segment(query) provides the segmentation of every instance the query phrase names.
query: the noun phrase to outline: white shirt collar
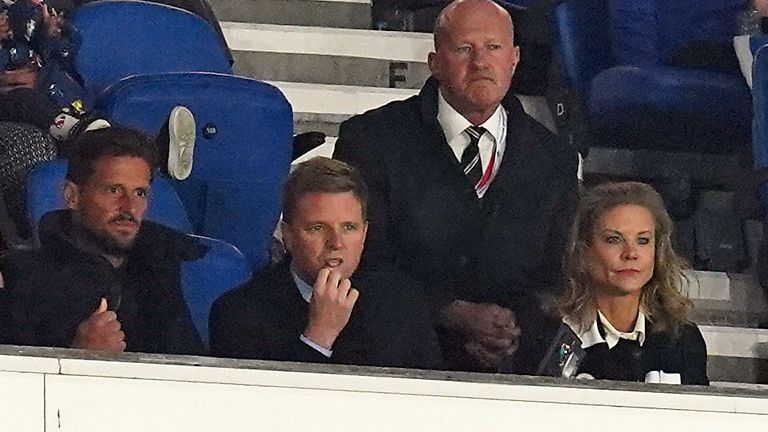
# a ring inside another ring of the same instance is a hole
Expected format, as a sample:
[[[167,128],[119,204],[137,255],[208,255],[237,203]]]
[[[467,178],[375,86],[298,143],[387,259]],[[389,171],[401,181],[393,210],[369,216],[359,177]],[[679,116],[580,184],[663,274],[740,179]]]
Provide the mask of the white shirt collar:
[[[447,102],[440,91],[438,93],[438,113],[437,117],[445,135],[447,141],[457,159],[460,160],[463,152],[469,143],[469,139],[464,132],[466,128],[473,125]],[[505,125],[504,117],[505,115],[503,107],[499,105],[490,118],[480,125],[488,131],[498,145],[503,145],[503,128]]]
[[[303,299],[308,303],[310,302],[312,297],[313,291],[313,286],[309,284],[299,277],[296,271],[295,271],[293,263],[291,263],[290,268],[290,272],[293,279]]]
[[[618,343],[620,339],[637,340],[641,347],[644,343],[646,334],[645,329],[646,318],[642,310],[639,311],[635,326],[632,332],[628,333],[618,331],[598,309],[597,314],[600,319],[595,319],[586,331],[580,332],[581,328],[577,323],[565,318],[563,320],[578,336],[581,341],[582,348],[586,348],[599,343],[606,343],[611,350]],[[605,333],[605,339],[601,334],[598,328],[598,321],[602,322]]]

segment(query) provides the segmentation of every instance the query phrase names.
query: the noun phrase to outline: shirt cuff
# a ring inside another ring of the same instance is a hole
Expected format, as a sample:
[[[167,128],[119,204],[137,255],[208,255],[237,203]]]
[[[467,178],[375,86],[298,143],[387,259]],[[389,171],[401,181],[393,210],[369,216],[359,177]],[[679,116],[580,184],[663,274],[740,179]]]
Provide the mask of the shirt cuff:
[[[331,358],[333,351],[320,346],[309,339],[302,334],[299,339],[303,342],[323,355],[327,358]]]

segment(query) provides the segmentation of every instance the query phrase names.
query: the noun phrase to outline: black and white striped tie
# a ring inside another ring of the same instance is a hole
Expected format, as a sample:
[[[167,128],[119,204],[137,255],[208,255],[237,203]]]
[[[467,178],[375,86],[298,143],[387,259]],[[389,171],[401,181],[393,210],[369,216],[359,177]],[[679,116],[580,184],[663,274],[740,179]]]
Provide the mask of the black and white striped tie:
[[[471,141],[462,154],[460,165],[463,167],[464,173],[473,185],[477,185],[482,177],[482,164],[480,160],[478,144],[482,136],[487,130],[481,127],[470,126],[465,130]]]

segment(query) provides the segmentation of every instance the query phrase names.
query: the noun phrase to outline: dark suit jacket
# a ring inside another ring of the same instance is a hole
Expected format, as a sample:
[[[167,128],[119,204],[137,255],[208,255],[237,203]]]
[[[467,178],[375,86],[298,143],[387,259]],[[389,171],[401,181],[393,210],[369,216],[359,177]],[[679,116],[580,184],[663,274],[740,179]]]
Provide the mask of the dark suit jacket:
[[[513,305],[520,293],[554,290],[561,285],[561,264],[567,232],[577,198],[577,156],[574,150],[563,144],[543,126],[525,113],[517,99],[510,94],[502,104],[508,110],[507,145],[499,171],[482,200],[478,198],[447,143],[437,117],[438,82],[431,77],[419,94],[404,101],[397,101],[345,121],[341,126],[334,157],[359,167],[370,191],[370,222],[363,263],[366,268],[392,264],[424,283],[433,306],[438,309],[455,299]]]
[[[599,343],[584,349],[586,356],[579,367],[578,373],[588,373],[598,379],[605,379],[631,381],[644,381],[646,374],[651,371],[663,371],[667,373],[680,373],[682,384],[710,385],[707,375],[707,354],[705,342],[697,326],[692,323],[684,323],[677,333],[661,332],[654,332],[652,323],[648,323],[646,329],[646,338],[642,348],[634,341],[621,340],[613,349],[608,349],[607,343]]]
[[[360,291],[360,296],[354,308],[349,322],[334,344],[332,357],[328,359],[299,339],[308,322],[309,305],[301,296],[290,273],[288,265],[284,263],[266,271],[247,284],[222,296],[213,305],[210,324],[212,353],[217,356],[282,361],[316,362],[359,365],[437,369],[443,366],[436,337],[429,318],[423,294],[413,288],[414,284],[402,275],[395,273],[355,273],[351,285]]]

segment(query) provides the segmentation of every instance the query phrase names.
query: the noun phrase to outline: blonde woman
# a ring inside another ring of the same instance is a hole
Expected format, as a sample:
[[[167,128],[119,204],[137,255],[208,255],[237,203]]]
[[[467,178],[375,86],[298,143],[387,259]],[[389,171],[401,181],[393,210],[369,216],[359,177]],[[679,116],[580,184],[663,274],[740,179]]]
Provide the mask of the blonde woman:
[[[588,191],[583,198],[576,215],[566,256],[567,288],[560,306],[565,322],[580,339],[585,356],[578,366],[577,375],[605,379],[708,385],[706,346],[699,329],[686,319],[692,303],[680,293],[683,263],[673,250],[671,244],[672,222],[658,193],[643,182],[605,183]]]

